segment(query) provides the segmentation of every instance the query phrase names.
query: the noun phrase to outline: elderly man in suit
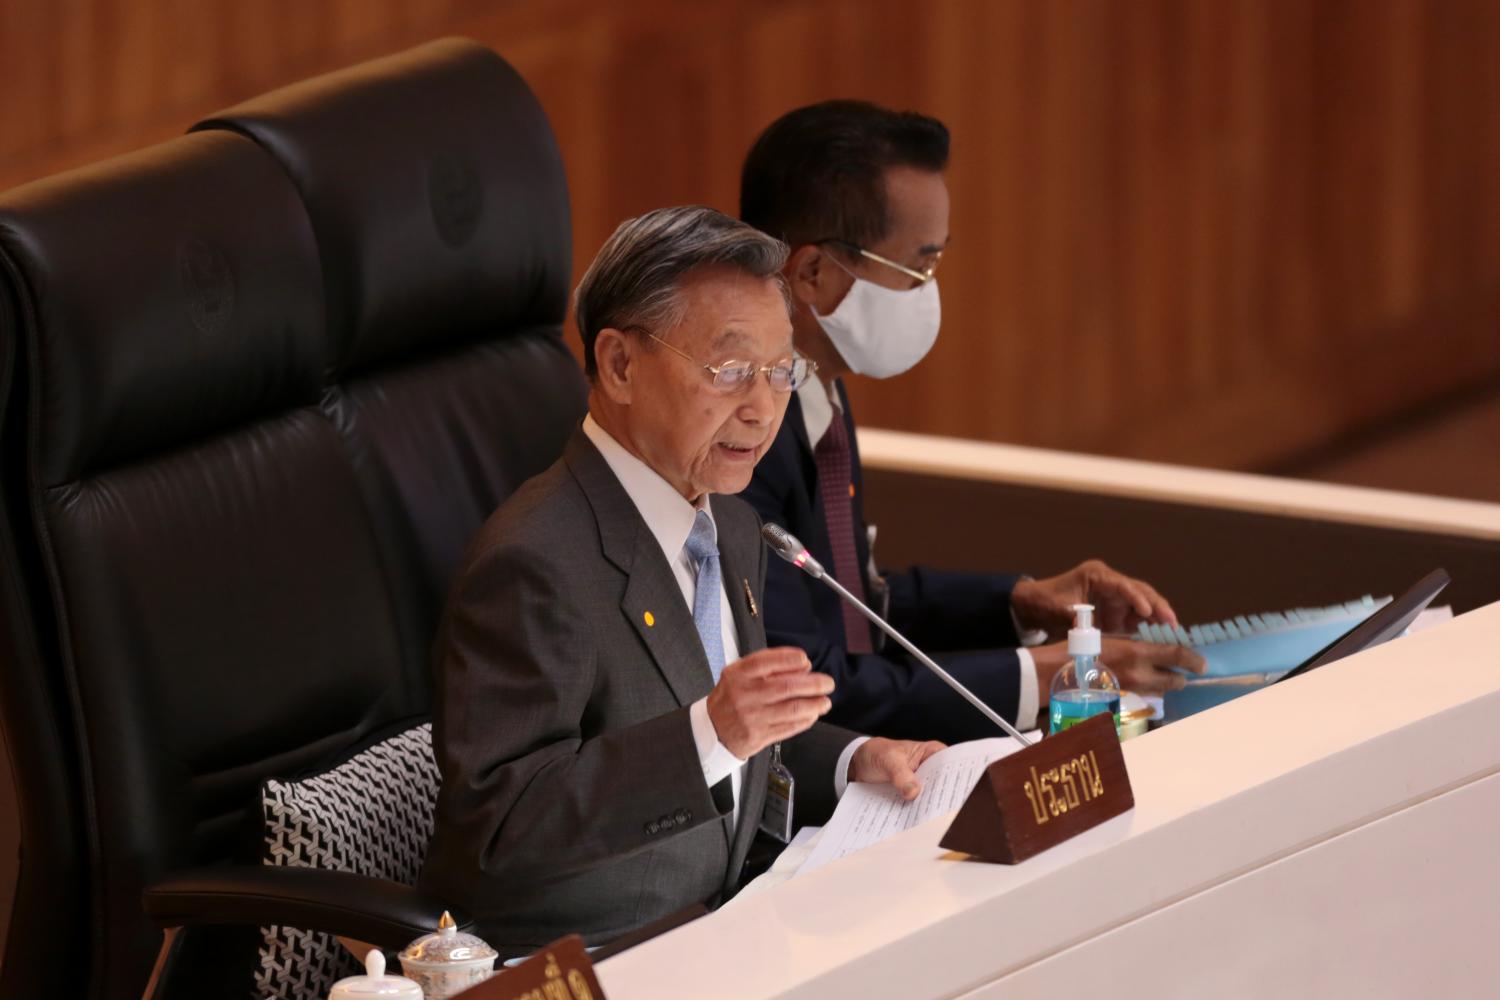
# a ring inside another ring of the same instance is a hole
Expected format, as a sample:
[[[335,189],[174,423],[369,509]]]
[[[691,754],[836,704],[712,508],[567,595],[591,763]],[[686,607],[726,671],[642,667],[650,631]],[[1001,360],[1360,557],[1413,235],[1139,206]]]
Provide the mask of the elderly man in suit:
[[[449,600],[438,640],[435,731],[443,783],[424,881],[471,912],[502,954],[521,954],[570,932],[596,945],[699,901],[712,905],[734,891],[758,828],[778,828],[779,810],[767,811],[768,775],[785,765],[792,774],[794,815],[806,823],[826,818],[847,780],[893,782],[907,798],[918,793],[914,768],[941,744],[867,740],[819,723],[834,686],[798,649],[766,649],[759,599],[768,560],[754,511],[735,497],[774,438],[791,394],[810,366],[792,350],[788,302],[778,273],[786,254],[783,244],[711,209],[663,209],[624,223],[606,243],[580,283],[575,302],[591,386],[588,415],[558,463],[525,485],[489,519],[471,546]]]
[[[941,314],[935,273],[949,240],[948,129],[935,118],[854,101],[830,101],[794,110],[767,127],[747,155],[741,178],[741,218],[791,246],[784,272],[792,298],[796,345],[819,366],[815,375],[799,386],[777,438],[745,494],[763,518],[783,524],[851,591],[887,603],[892,622],[1001,714],[1027,729],[1047,704],[1051,679],[1068,659],[1064,642],[1023,648],[1022,639],[1066,631],[1074,602],[1098,604],[1097,620],[1106,631],[1133,630],[1141,620],[1176,622],[1170,604],[1150,586],[1094,560],[1054,577],[1034,580],[1013,573],[955,573],[924,567],[882,574],[871,569],[855,426],[841,376],[893,377],[916,365],[936,341]],[[954,741],[995,735],[991,723],[898,649],[882,647],[863,617],[788,564],[775,564],[768,575],[765,615],[770,641],[799,647],[837,683],[830,720],[868,732]],[[1184,683],[1173,667],[1202,671],[1203,659],[1188,648],[1106,639],[1103,658],[1127,688],[1152,694]]]

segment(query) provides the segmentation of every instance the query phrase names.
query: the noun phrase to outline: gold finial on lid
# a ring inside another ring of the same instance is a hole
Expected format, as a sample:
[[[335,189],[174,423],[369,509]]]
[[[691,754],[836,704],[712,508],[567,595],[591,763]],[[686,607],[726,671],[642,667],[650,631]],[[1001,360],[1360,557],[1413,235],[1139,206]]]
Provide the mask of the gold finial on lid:
[[[457,926],[455,922],[448,911],[444,910],[438,924],[438,929],[440,930]]]

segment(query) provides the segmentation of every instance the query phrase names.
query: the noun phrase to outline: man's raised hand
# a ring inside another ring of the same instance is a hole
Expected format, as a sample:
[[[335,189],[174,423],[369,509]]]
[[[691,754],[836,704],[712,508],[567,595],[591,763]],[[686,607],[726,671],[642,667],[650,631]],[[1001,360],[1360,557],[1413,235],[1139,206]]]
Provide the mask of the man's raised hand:
[[[829,696],[835,688],[833,678],[813,671],[804,651],[789,646],[758,651],[727,665],[707,700],[708,715],[721,744],[737,758],[746,759],[773,743],[802,733],[831,708]]]

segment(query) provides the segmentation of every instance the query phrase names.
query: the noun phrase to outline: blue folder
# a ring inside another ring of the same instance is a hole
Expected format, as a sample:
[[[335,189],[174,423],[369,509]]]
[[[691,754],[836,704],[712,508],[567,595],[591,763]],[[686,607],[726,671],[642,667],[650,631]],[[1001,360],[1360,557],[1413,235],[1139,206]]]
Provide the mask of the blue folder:
[[[1185,689],[1166,693],[1163,710],[1167,722],[1190,715],[1262,687],[1317,654],[1392,600],[1389,596],[1377,599],[1367,595],[1359,599],[1322,608],[1301,608],[1280,612],[1243,616],[1190,627],[1142,624],[1135,637],[1144,641],[1190,646],[1206,659],[1207,667],[1203,675],[1190,675]]]

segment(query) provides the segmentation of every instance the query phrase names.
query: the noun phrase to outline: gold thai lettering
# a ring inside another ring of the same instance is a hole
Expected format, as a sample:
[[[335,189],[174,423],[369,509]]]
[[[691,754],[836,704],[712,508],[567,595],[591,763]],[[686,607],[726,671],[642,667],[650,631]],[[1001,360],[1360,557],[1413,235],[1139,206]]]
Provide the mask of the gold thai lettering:
[[[570,1000],[569,990],[566,983],[561,979],[550,980],[543,985],[543,991],[545,996],[545,1000]]]
[[[1042,807],[1037,788],[1038,781],[1035,767],[1030,767],[1031,779],[1024,782],[1023,789],[1031,805],[1035,821],[1039,825],[1045,824],[1050,818]]]
[[[1042,774],[1041,785],[1042,792],[1047,798],[1047,807],[1050,815],[1055,817],[1061,814],[1056,794],[1051,785],[1056,781],[1056,767],[1049,769]]]
[[[1023,780],[1022,789],[1031,807],[1035,823],[1040,826],[1104,795],[1104,784],[1094,751],[1088,752],[1038,773],[1036,766],[1029,767],[1029,780]]]
[[[593,1000],[593,995],[589,986],[587,979],[579,969],[573,969],[568,972],[567,980],[574,1000]]]
[[[1067,807],[1071,809],[1077,807],[1080,803],[1080,799],[1076,779],[1077,763],[1075,759],[1066,763],[1061,767],[1062,784],[1065,795]]]
[[[544,972],[546,980],[542,988],[545,1000],[571,1000],[567,985],[562,979],[562,973],[554,956],[549,952]]]
[[[1022,783],[1022,790],[1032,808],[1032,818],[1041,826],[1104,795],[1104,779],[1093,750],[1084,756],[1075,757],[1038,774],[1036,766],[1029,768],[1032,777]]]
[[[1073,760],[1073,770],[1084,802],[1091,801],[1093,797],[1092,789],[1087,777],[1087,760],[1081,757]]]

